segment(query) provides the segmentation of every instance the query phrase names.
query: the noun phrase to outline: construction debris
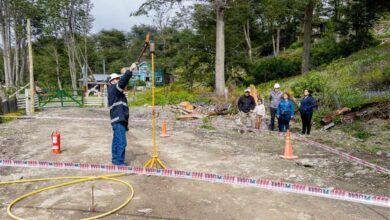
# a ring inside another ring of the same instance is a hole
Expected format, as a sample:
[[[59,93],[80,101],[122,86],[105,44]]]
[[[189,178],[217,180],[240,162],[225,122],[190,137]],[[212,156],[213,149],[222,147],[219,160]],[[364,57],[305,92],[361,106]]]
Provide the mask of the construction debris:
[[[183,108],[189,111],[190,111],[194,110],[194,106],[189,102],[185,101],[186,102],[181,102],[178,106]]]
[[[231,109],[231,104],[218,104],[209,106],[203,105],[196,105],[192,104],[189,102],[181,102],[180,104],[171,106],[171,111],[179,115],[176,119],[182,120],[201,119],[207,116],[228,115]]]
[[[344,107],[346,108],[339,109],[329,114],[323,118],[322,117],[321,124],[326,125],[327,125],[334,121],[334,120],[337,116],[345,114],[352,111],[350,110],[352,109]]]
[[[204,115],[197,113],[193,113],[189,114],[183,115],[177,117],[177,119],[181,120],[194,119],[201,119],[205,117]]]

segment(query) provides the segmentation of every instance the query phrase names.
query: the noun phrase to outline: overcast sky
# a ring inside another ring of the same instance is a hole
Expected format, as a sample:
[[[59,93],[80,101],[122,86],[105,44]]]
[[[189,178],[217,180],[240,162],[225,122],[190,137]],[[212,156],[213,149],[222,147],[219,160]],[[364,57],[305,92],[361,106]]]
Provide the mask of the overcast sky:
[[[104,29],[117,29],[123,31],[130,31],[131,27],[136,24],[152,24],[152,18],[144,16],[138,17],[129,17],[130,13],[136,11],[139,7],[146,0],[91,0],[94,6],[92,10],[92,14],[95,19],[93,25],[92,33],[96,33]]]

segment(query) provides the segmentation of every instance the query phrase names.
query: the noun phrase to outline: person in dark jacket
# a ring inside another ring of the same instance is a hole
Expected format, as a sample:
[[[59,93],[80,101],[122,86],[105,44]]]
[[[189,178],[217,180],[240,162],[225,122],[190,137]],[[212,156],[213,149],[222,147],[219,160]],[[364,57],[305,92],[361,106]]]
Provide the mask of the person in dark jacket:
[[[110,85],[108,88],[108,102],[110,110],[111,125],[113,130],[112,151],[112,164],[117,165],[125,165],[125,151],[127,144],[126,135],[126,131],[128,131],[128,127],[129,111],[127,99],[124,93],[124,90],[132,76],[132,72],[137,69],[137,63],[133,63],[130,68],[122,68],[121,70],[122,76],[115,73],[111,74],[109,79]]]
[[[286,91],[282,96],[283,98],[280,102],[277,109],[277,116],[279,120],[280,124],[279,129],[280,135],[282,135],[284,131],[285,133],[290,127],[290,121],[293,117],[294,119],[294,103],[291,101],[290,96]]]
[[[306,134],[309,135],[311,130],[311,125],[313,113],[314,108],[315,110],[316,104],[316,100],[312,97],[312,93],[310,90],[306,89],[304,91],[304,95],[301,101],[300,105],[300,109],[299,109],[302,121],[302,134]]]
[[[245,94],[239,98],[237,106],[238,106],[240,119],[242,124],[245,125],[252,127],[253,127],[254,122],[254,118],[253,111],[256,106],[256,103],[254,99],[250,94],[250,89],[246,89],[245,92]],[[249,124],[248,122],[249,119]]]
[[[278,106],[282,98],[283,93],[280,90],[280,86],[277,82],[274,86],[274,88],[270,93],[269,99],[270,103],[270,114],[271,118],[270,125],[270,130],[272,131],[274,130],[275,118]],[[280,123],[278,120],[278,126],[280,131]]]

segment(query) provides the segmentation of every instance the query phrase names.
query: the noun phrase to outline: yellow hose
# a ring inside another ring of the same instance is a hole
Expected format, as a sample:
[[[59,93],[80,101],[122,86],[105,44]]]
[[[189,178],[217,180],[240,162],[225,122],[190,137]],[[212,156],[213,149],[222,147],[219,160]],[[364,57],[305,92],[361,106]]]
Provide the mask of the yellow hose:
[[[102,214],[88,218],[82,220],[89,220],[101,218],[105,217],[114,213],[126,206],[132,199],[134,195],[134,190],[131,184],[119,179],[113,178],[114,177],[121,177],[127,174],[117,174],[101,176],[73,176],[67,177],[45,178],[41,179],[21,180],[12,181],[4,182],[0,182],[0,185],[20,183],[47,181],[54,180],[77,179],[75,180],[51,186],[36,190],[21,196],[10,203],[7,209],[8,215],[15,219],[20,220],[24,219],[14,215],[11,211],[12,207],[17,203],[22,200],[28,197],[32,196],[41,192],[61,187],[89,181],[102,180],[116,181],[125,185],[128,186],[129,192],[129,196],[127,200],[122,204],[116,208]]]

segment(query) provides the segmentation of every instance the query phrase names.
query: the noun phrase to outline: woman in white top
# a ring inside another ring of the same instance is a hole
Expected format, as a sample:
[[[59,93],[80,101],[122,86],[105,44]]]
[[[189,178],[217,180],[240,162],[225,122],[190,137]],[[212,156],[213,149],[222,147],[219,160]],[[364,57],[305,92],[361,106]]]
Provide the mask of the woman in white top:
[[[265,119],[266,112],[265,111],[265,107],[261,98],[259,96],[258,98],[258,103],[255,108],[254,111],[254,112],[256,116],[256,120],[255,127],[256,129],[260,129],[261,128],[262,120]]]

